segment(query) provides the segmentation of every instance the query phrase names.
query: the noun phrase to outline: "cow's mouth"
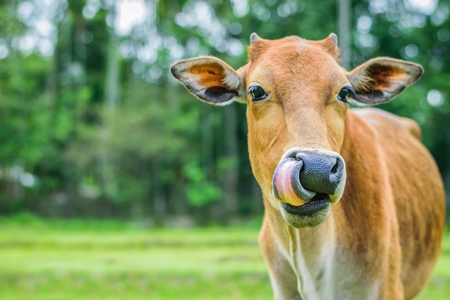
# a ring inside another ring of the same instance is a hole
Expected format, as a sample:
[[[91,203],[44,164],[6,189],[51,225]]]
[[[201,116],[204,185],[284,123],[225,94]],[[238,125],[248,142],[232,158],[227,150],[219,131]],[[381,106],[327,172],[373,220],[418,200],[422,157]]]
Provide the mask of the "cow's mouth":
[[[283,217],[290,226],[299,228],[309,226],[317,226],[326,220],[331,208],[331,203],[336,203],[341,198],[345,184],[345,164],[341,156],[334,152],[321,150],[309,149],[293,148],[285,154],[279,163],[274,173],[273,180],[273,194],[279,201],[279,206]]]
[[[301,217],[305,217],[309,216],[310,217],[319,212],[327,208],[330,204],[328,195],[321,193],[317,193],[311,200],[304,204],[300,206],[294,206],[284,202],[281,202],[283,207],[288,213],[297,215]]]

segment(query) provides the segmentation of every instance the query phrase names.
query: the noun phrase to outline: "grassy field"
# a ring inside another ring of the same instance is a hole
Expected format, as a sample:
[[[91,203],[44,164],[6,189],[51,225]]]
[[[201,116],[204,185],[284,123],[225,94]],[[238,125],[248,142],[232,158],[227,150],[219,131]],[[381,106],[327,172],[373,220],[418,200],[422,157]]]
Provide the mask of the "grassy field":
[[[146,230],[114,222],[59,222],[43,223],[34,221],[27,224],[0,220],[0,299],[129,299],[262,299],[272,299],[271,287],[257,243],[258,229],[247,228],[181,229],[168,229]],[[450,299],[450,233],[446,233],[442,256],[430,282],[418,299]]]

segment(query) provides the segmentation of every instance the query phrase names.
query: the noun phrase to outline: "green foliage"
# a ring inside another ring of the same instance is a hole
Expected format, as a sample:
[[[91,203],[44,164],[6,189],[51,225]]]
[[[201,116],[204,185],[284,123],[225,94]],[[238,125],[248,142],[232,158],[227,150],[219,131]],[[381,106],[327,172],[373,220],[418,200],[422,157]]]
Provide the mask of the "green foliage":
[[[187,196],[191,204],[199,207],[204,206],[209,203],[219,200],[221,197],[221,189],[205,178],[205,174],[202,169],[197,166],[191,162],[188,162],[184,167],[184,172],[189,182],[187,189]]]
[[[0,73],[0,89],[2,93],[0,100],[0,139],[5,142],[3,148],[0,152],[0,160],[4,166],[12,166],[16,164],[27,164],[32,166],[43,158],[48,147],[48,140],[50,137],[48,130],[50,124],[48,124],[51,102],[49,95],[45,93],[45,89],[41,88],[46,85],[41,76],[48,71],[48,63],[35,55],[26,57],[21,56],[14,57],[10,60],[4,60]],[[26,71],[21,65],[26,63],[27,67]]]

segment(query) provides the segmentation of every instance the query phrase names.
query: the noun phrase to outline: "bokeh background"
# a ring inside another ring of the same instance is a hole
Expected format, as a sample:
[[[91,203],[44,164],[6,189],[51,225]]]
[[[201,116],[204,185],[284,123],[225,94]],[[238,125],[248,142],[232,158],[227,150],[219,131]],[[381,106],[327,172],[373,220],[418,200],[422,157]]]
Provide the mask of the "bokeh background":
[[[83,0],[2,0],[0,8],[0,123],[0,213],[4,215],[28,212],[47,217],[63,217],[144,219],[156,225],[178,221],[191,224],[226,224],[236,219],[259,216],[263,213],[259,189],[252,176],[247,153],[246,136],[245,105],[234,104],[224,108],[215,108],[199,103],[172,79],[168,70],[171,63],[179,59],[201,55],[216,55],[237,69],[245,63],[249,36],[253,31],[265,38],[273,39],[296,34],[308,39],[323,39],[331,32],[338,33],[342,41],[350,43],[345,62],[350,69],[375,56],[389,56],[421,63],[426,71],[422,79],[393,102],[384,108],[417,121],[423,129],[425,143],[436,159],[448,189],[450,181],[450,25],[448,1],[426,0],[352,0],[347,12],[350,24],[343,32],[339,26],[339,1],[310,1],[278,0],[244,1],[123,0],[117,1]]]
[[[237,68],[245,64],[250,33],[257,32],[262,38],[274,39],[295,34],[307,39],[323,39],[331,32],[337,33],[342,51],[342,62],[349,70],[375,56],[388,56],[420,63],[426,69],[422,79],[396,99],[382,108],[415,120],[423,129],[423,141],[436,159],[449,196],[450,188],[450,0],[140,0],[0,0],[0,258],[0,294],[9,299],[24,299],[29,295],[57,295],[109,299],[137,299],[141,291],[144,299],[190,299],[189,292],[180,298],[173,293],[172,286],[181,286],[185,291],[192,287],[192,299],[219,299],[221,295],[245,299],[271,299],[270,285],[255,241],[263,213],[260,189],[252,176],[247,151],[245,105],[238,104],[217,108],[199,102],[170,77],[169,67],[175,60],[202,55],[215,55]],[[432,281],[432,290],[449,292],[429,299],[449,299],[450,262],[448,256]],[[192,263],[186,267],[174,267],[169,263],[182,256],[193,262],[208,261],[206,269],[198,269],[202,264]],[[214,286],[216,281],[229,282],[230,288],[217,286],[216,292],[202,292],[200,286]],[[116,286],[125,281],[123,287],[108,293],[108,285]],[[172,247],[193,252],[170,254]],[[130,256],[141,257],[134,262],[127,261]],[[448,242],[443,253],[450,257]],[[209,229],[166,229],[192,227]]]

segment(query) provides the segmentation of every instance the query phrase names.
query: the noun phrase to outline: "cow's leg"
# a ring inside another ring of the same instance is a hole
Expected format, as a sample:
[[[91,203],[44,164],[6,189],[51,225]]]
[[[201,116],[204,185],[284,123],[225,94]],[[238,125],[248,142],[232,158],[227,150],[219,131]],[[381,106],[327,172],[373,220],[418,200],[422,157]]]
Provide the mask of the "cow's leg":
[[[291,265],[281,251],[279,247],[276,243],[276,241],[270,228],[266,221],[265,221],[260,232],[259,243],[267,266],[269,270],[269,274],[274,294],[274,300],[301,300],[301,298],[297,288],[297,278]]]

